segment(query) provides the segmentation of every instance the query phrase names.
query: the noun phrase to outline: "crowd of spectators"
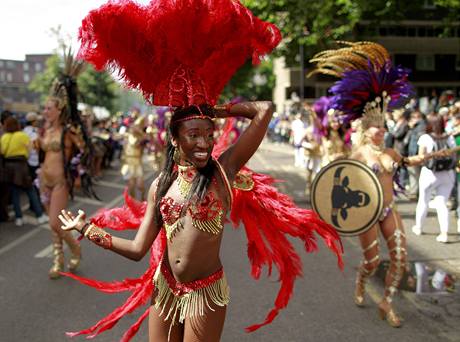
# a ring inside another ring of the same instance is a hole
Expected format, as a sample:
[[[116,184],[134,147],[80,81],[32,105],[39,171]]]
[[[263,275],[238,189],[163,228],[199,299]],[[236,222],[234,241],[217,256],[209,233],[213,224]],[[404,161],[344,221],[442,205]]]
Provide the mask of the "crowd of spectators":
[[[386,122],[385,146],[396,150],[404,157],[433,152],[442,148],[450,148],[460,145],[460,99],[454,97],[452,92],[446,91],[439,97],[413,99],[406,107],[387,113]],[[441,233],[437,241],[447,242],[446,212],[448,207],[457,208],[458,229],[460,233],[460,188],[457,184],[460,180],[460,168],[454,151],[451,158],[453,163],[448,168],[440,171],[432,171],[433,162],[427,161],[423,166],[400,167],[396,182],[410,200],[418,201],[416,218],[418,223],[413,227],[413,232],[418,235],[424,233],[421,225],[429,207],[437,210]],[[302,156],[299,151],[300,131],[308,132],[308,128],[312,126],[314,114],[308,104],[303,107],[302,114],[275,114],[269,127],[269,139],[277,143],[287,143],[293,145],[295,152],[294,167],[306,168],[309,156]],[[347,130],[352,132],[354,127],[348,126]],[[437,145],[438,140],[443,142],[442,146]]]
[[[6,110],[1,113],[0,142],[0,222],[8,221],[13,218],[8,213],[10,203],[14,211],[14,221],[17,226],[24,225],[20,197],[21,193],[25,193],[29,199],[30,209],[35,213],[38,223],[43,223],[48,219],[44,213],[40,198],[39,190],[34,183],[43,158],[43,152],[35,149],[34,141],[40,137],[43,132],[44,121],[41,115],[34,112],[30,112],[24,115],[17,114]],[[81,116],[86,127],[92,143],[92,169],[89,173],[96,182],[103,176],[104,169],[112,168],[113,161],[121,159],[127,133],[134,120],[134,111],[138,116],[140,112],[136,109],[128,113],[120,113],[105,119],[97,119],[91,111],[86,110],[82,112]],[[164,126],[164,120],[157,120],[154,114],[149,114],[150,120],[145,121],[150,123],[145,127],[145,141],[142,142],[149,151],[153,157],[157,156],[161,147],[159,132],[165,127],[157,125],[160,121]],[[78,178],[75,184],[78,190]],[[17,172],[19,169],[20,165],[22,173]],[[15,143],[10,145],[10,140]]]

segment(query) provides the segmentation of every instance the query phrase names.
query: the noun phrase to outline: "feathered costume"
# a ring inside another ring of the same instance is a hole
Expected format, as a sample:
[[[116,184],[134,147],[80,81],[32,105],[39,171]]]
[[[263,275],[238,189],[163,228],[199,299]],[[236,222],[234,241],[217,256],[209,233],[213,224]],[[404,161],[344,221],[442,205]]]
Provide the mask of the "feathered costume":
[[[255,64],[279,43],[281,37],[278,28],[253,16],[251,12],[235,0],[197,0],[177,1],[155,0],[145,7],[126,0],[111,2],[92,12],[84,19],[80,32],[81,45],[80,56],[100,67],[115,66],[129,86],[141,90],[148,101],[156,105],[183,106],[207,104],[214,105],[223,87],[237,69],[250,56]],[[248,239],[248,255],[252,266],[251,275],[258,280],[262,269],[265,264],[270,275],[274,265],[278,268],[281,286],[273,307],[263,323],[250,326],[246,329],[251,332],[271,322],[282,308],[286,307],[292,294],[295,279],[303,273],[300,259],[286,235],[302,239],[306,251],[310,252],[317,249],[315,233],[322,237],[329,248],[337,255],[338,263],[342,267],[342,245],[336,231],[310,210],[298,208],[288,196],[280,193],[272,184],[276,181],[268,176],[255,173],[244,167],[237,176],[233,184],[233,203],[230,218],[235,228],[243,223]],[[150,302],[154,287],[152,278],[161,260],[166,244],[165,230],[162,228],[152,247],[149,269],[138,279],[127,279],[121,282],[101,282],[67,274],[83,283],[107,293],[127,291],[132,293],[125,303],[90,328],[70,335],[89,334],[93,337],[112,327],[125,315]],[[118,230],[138,228],[145,213],[146,204],[135,201],[125,194],[126,204],[121,208],[100,210],[91,220],[95,225]],[[121,341],[129,341],[149,312],[148,307],[134,325],[124,335]],[[226,129],[213,151],[214,159],[224,151],[230,129]]]
[[[366,163],[371,163],[372,171],[378,175],[382,173],[393,174],[393,179],[397,185],[398,175],[394,171],[399,165],[398,159],[404,164],[406,158],[387,158],[388,164],[380,157],[385,151],[384,140],[378,146],[370,139],[365,136],[365,131],[372,127],[380,129],[385,127],[385,117],[388,111],[400,107],[409,100],[413,92],[408,79],[409,70],[393,65],[388,52],[384,47],[376,43],[364,42],[351,43],[347,42],[339,42],[346,47],[321,52],[310,61],[317,63],[317,68],[311,73],[321,73],[335,76],[340,79],[330,88],[330,92],[333,96],[331,107],[343,113],[342,120],[348,122],[356,119],[357,136],[356,143],[358,147],[366,145],[370,147],[375,160],[369,160],[369,154],[363,154],[360,160]],[[386,233],[384,238],[388,247],[388,253],[390,260],[390,265],[385,276],[385,287],[383,300],[379,305],[379,311],[381,319],[385,319],[392,327],[401,327],[401,320],[392,308],[391,304],[405,272],[407,256],[405,235],[400,223],[393,199],[389,200],[384,195],[386,203],[379,218],[379,227],[385,226]],[[367,246],[362,245],[363,259],[357,273],[354,301],[357,306],[364,306],[365,285],[370,276],[374,274],[379,263],[379,242],[376,234],[374,241],[369,238],[373,235],[367,235]],[[382,303],[387,305],[385,309],[382,308]],[[382,184],[384,194],[386,186]],[[363,160],[365,155],[368,160]]]
[[[349,122],[360,119],[359,132],[374,124],[384,126],[386,111],[401,108],[413,96],[414,90],[408,79],[410,70],[402,67],[393,65],[388,52],[382,45],[371,42],[338,42],[346,46],[338,49],[323,51],[314,56],[309,62],[316,63],[316,67],[309,75],[319,73],[334,76],[340,78],[329,90],[332,95],[328,106],[341,113],[340,122]],[[394,174],[395,195],[404,191],[404,187],[400,184],[398,171]]]
[[[90,140],[85,126],[82,121],[77,108],[79,94],[77,84],[77,78],[84,69],[85,63],[75,59],[71,47],[64,50],[63,58],[64,66],[62,71],[54,81],[49,92],[49,96],[59,102],[58,106],[62,113],[60,119],[64,122],[61,143],[61,147],[63,155],[65,176],[70,195],[73,197],[73,189],[75,179],[80,176],[82,188],[86,195],[97,198],[93,188],[91,177],[88,171],[90,169],[93,155],[93,147]],[[68,159],[64,152],[65,150],[63,137],[68,133],[75,135],[80,142],[79,150],[72,154],[72,158]]]
[[[340,79],[329,90],[333,96],[331,100],[330,107],[343,113],[341,117],[341,122],[348,122],[360,118],[369,122],[376,120],[383,122],[385,111],[401,107],[413,94],[413,89],[408,80],[409,70],[402,67],[393,65],[387,50],[379,44],[371,42],[338,42],[347,46],[346,47],[334,50],[328,50],[317,54],[309,62],[316,63],[316,67],[308,76],[318,73],[335,76]]]

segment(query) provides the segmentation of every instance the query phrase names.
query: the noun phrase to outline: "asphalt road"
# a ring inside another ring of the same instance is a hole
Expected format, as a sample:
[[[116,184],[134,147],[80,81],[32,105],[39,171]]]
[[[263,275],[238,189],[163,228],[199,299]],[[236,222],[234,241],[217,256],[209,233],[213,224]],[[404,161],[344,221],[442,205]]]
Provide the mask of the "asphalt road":
[[[403,291],[395,300],[397,311],[406,319],[401,329],[392,328],[378,318],[376,304],[383,291],[381,281],[375,277],[369,284],[366,308],[356,308],[352,298],[356,268],[361,256],[356,237],[344,239],[346,269],[342,272],[337,269],[335,257],[320,243],[318,253],[305,254],[298,242],[293,242],[303,259],[304,277],[298,280],[288,308],[282,311],[271,325],[249,334],[243,330],[246,326],[263,321],[266,314],[272,306],[278,289],[277,275],[267,278],[265,272],[259,281],[252,280],[246,252],[245,230],[227,226],[225,230],[221,255],[231,289],[231,302],[228,309],[222,340],[226,342],[263,341],[351,341],[355,342],[368,341],[460,341],[460,298],[459,294],[417,296],[413,293]],[[92,324],[122,303],[128,294],[114,295],[103,294],[65,278],[53,281],[48,279],[47,273],[51,263],[50,233],[45,224],[37,227],[31,218],[24,227],[16,227],[11,223],[2,223],[0,227],[0,342],[28,341],[39,342],[70,341],[63,332],[83,329]],[[250,166],[257,171],[267,172],[277,178],[286,180],[278,187],[295,198],[300,206],[309,206],[303,194],[304,179],[302,171],[293,167],[292,148],[265,143],[251,161]],[[109,281],[139,276],[145,270],[148,259],[136,263],[92,245],[87,241],[82,241],[83,259],[77,275]],[[443,267],[453,273],[459,272],[460,256],[458,239],[454,236],[450,244],[442,245],[434,241],[436,229],[435,218],[430,216],[430,233],[418,238],[408,232],[409,260],[422,260],[435,267]],[[123,182],[117,170],[108,170],[97,188],[103,203],[77,197],[70,209],[82,208],[91,213],[101,206],[121,205]],[[143,310],[122,319],[112,330],[97,337],[95,341],[117,341]],[[407,229],[413,222],[415,203],[401,201],[399,207]],[[145,321],[133,341],[147,341],[147,325]],[[122,236],[133,236],[134,232],[123,232]],[[152,179],[154,172],[149,172],[148,184]],[[74,337],[74,341],[83,341],[84,337]]]

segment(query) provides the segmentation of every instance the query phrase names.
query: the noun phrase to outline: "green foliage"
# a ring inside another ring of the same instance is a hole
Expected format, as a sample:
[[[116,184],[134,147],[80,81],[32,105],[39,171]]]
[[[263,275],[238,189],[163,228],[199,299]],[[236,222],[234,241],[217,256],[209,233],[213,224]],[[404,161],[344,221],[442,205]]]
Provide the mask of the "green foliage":
[[[43,72],[36,74],[34,78],[29,85],[29,90],[41,94],[41,102],[45,102],[44,101],[48,95],[49,91],[54,80],[62,69],[62,65],[60,57],[55,54],[47,59],[46,63],[46,67]]]
[[[254,67],[250,61],[247,61],[237,72],[226,86],[221,96],[221,100],[228,101],[238,96],[240,96],[250,100],[272,100],[272,90],[275,84],[275,77],[273,73],[273,67],[271,59],[266,61],[262,61],[258,66]]]
[[[116,96],[116,89],[119,87],[108,73],[104,72],[97,72],[91,65],[87,65],[86,69],[80,74],[77,80],[81,98],[79,99],[83,102],[92,106],[101,106],[107,108],[111,113],[114,109],[113,103]],[[29,85],[30,90],[41,94],[42,103],[49,94],[49,90],[54,80],[62,71],[63,64],[62,59],[59,55],[53,54],[46,62],[46,67],[44,71],[36,75]]]
[[[116,90],[118,86],[107,72],[98,72],[91,65],[87,65],[87,67],[78,78],[78,86],[83,102],[92,106],[101,106],[106,108],[112,113],[114,109],[113,103],[116,96]]]
[[[141,107],[145,106],[145,101],[142,95],[139,91],[128,89],[121,86],[116,90],[116,98],[114,102],[114,106],[117,112],[126,112],[130,111],[134,107]]]
[[[254,14],[263,19],[274,23],[281,29],[284,40],[277,50],[277,54],[285,56],[288,65],[298,65],[299,44],[303,44],[305,51],[305,59],[307,60],[315,53],[325,49],[334,44],[335,40],[359,39],[356,35],[355,30],[356,24],[363,20],[368,20],[377,26],[380,21],[390,21],[395,22],[408,19],[421,20],[428,20],[433,19],[442,21],[440,25],[449,31],[452,23],[460,20],[460,0],[433,0],[434,8],[426,8],[426,0],[418,0],[405,1],[397,0],[280,0],[243,0],[244,4],[252,10]]]
[[[305,54],[307,57],[318,51],[322,50],[327,47],[330,43],[338,39],[344,39],[351,35],[352,30],[361,17],[362,12],[360,6],[356,1],[348,0],[324,0],[320,1],[306,0],[243,0],[243,3],[251,9],[253,13],[262,19],[275,23],[281,29],[283,37],[283,42],[276,52],[286,57],[287,65],[298,64],[298,59],[299,45],[302,44],[305,49]]]

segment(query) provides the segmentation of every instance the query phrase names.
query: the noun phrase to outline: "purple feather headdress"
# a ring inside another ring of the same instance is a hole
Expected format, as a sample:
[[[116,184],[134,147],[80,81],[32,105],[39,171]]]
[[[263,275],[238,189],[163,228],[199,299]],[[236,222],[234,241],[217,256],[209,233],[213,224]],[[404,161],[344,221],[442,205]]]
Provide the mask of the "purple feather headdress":
[[[333,95],[331,102],[331,107],[343,113],[343,120],[347,122],[353,120],[360,118],[365,115],[367,110],[378,107],[383,115],[388,110],[392,110],[404,106],[409,100],[414,93],[412,86],[408,80],[409,70],[400,66],[394,67],[389,60],[383,67],[377,69],[369,62],[367,68],[362,70],[352,70],[344,72],[341,80],[337,81],[329,90]]]
[[[329,89],[332,94],[331,107],[343,113],[342,122],[346,122],[357,119],[362,118],[363,126],[378,125],[383,125],[386,111],[403,106],[413,94],[413,89],[408,81],[409,69],[393,66],[388,52],[382,45],[371,42],[339,42],[347,46],[339,49],[324,51],[316,55],[310,62],[317,63],[316,67],[309,75],[319,73],[336,76],[341,79]]]

